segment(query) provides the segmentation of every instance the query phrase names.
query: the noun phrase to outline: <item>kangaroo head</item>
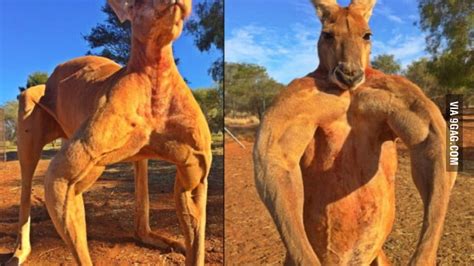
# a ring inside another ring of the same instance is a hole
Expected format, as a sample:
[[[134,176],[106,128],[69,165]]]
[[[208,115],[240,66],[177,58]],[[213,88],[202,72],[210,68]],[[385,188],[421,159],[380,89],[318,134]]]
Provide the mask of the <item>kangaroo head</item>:
[[[178,38],[182,31],[185,17],[186,18],[191,14],[192,0],[108,0],[108,2],[121,22],[128,20],[131,21],[133,37],[141,42],[146,42],[151,41],[163,45],[167,44]]]
[[[376,0],[353,0],[349,6],[344,8],[338,5],[336,0],[312,0],[322,24],[322,31],[318,43],[318,52],[320,63],[319,69],[327,72],[330,80],[342,89],[354,89],[365,81],[365,75],[364,71],[369,64],[369,58],[371,50],[371,31],[368,24]]]

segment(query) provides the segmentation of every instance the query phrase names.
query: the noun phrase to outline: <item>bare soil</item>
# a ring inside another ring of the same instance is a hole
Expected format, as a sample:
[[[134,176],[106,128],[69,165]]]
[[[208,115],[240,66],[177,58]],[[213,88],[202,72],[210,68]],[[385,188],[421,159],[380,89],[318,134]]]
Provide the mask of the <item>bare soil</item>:
[[[251,154],[253,143],[249,140],[257,128],[251,127],[239,138],[244,140],[245,150],[226,135],[225,154],[225,196],[225,237],[226,241],[225,256],[227,265],[236,265],[283,264],[285,256],[285,249],[268,212],[260,200],[256,191],[253,176],[253,166]],[[474,209],[472,203],[472,194],[474,190],[474,123],[465,126],[464,137],[464,148],[465,170],[459,174],[451,196],[449,209],[442,238],[438,252],[437,265],[474,265],[474,248],[473,244],[474,234]],[[421,199],[411,179],[409,154],[405,146],[400,143],[398,159],[399,165],[396,177],[396,220],[391,233],[384,246],[384,250],[394,265],[407,265],[417,243],[423,215]],[[245,132],[244,128],[240,126],[236,128],[230,128],[234,132]]]
[[[121,163],[110,166],[90,190],[84,193],[89,248],[93,262],[100,265],[183,265],[185,257],[181,254],[144,245],[134,239],[134,191],[133,168],[130,163]],[[47,212],[44,201],[43,179],[51,158],[56,151],[45,151],[38,165],[33,182],[32,205],[32,223],[31,236],[32,252],[25,265],[75,265],[73,257],[55,230]],[[152,229],[173,236],[182,241],[184,240],[175,212],[173,189],[175,170],[173,165],[160,161],[150,161],[149,170],[150,208],[150,222]],[[9,258],[15,246],[20,196],[20,169],[15,153],[8,153],[9,161],[0,164],[0,264]],[[209,178],[209,192],[207,209],[206,246],[206,263],[210,265],[223,265],[224,230],[223,225],[223,160],[221,143],[214,155],[212,168]]]

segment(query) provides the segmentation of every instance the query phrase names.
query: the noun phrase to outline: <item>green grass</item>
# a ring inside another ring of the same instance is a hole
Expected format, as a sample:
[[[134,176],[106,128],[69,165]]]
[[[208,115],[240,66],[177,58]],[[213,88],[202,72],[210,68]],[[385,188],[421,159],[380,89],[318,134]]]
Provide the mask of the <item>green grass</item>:
[[[7,146],[6,151],[7,152],[13,152],[17,151],[17,147],[15,146]]]
[[[219,133],[212,133],[212,135],[211,139],[213,143],[223,142],[223,133],[221,132],[217,132]]]
[[[223,150],[223,136],[222,132],[218,132],[220,133],[213,133],[212,136],[211,141],[212,139],[212,153],[215,155],[223,155],[224,151]]]

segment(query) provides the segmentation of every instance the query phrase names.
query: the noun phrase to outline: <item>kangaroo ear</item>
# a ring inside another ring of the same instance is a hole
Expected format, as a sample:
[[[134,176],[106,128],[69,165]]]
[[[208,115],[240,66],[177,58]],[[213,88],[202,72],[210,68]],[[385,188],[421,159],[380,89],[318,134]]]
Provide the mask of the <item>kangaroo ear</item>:
[[[131,9],[133,6],[135,1],[133,0],[108,0],[109,5],[110,5],[114,12],[117,16],[121,23],[125,22],[127,20],[131,21]]]
[[[352,0],[350,6],[351,9],[354,9],[358,11],[365,19],[368,22],[372,14],[372,12],[376,2],[376,0]]]
[[[322,22],[323,21],[326,20],[332,13],[339,9],[339,5],[338,5],[336,0],[312,0],[312,2],[316,9],[318,16]]]

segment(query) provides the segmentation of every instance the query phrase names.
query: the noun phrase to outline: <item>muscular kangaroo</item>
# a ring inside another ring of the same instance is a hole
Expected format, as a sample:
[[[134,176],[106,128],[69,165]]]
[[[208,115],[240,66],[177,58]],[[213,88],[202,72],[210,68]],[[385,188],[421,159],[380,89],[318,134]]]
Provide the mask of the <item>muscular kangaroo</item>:
[[[411,159],[413,180],[421,196],[424,206],[424,214],[420,237],[416,250],[410,261],[410,265],[435,265],[437,251],[447,210],[450,193],[457,173],[446,172],[445,157],[446,142],[445,135],[445,122],[439,110],[423,93],[417,86],[400,76],[387,75],[370,68],[371,33],[368,23],[376,0],[353,0],[348,7],[342,8],[333,0],[313,0],[322,25],[322,31],[318,42],[319,66],[315,71],[302,78],[292,81],[278,97],[263,119],[254,149],[255,178],[258,191],[273,219],[287,249],[287,265],[386,265],[390,263],[381,249],[392,228],[395,213],[394,180],[397,164],[396,146],[394,140],[399,136],[408,147]]]
[[[30,221],[29,216],[31,181],[42,147],[51,140],[61,137],[69,139],[51,162],[46,174],[45,183],[46,206],[56,229],[72,252],[77,262],[82,265],[92,264],[87,245],[84,207],[82,195],[99,177],[106,165],[122,161],[134,162],[135,167],[137,203],[136,232],[141,241],[158,246],[186,250],[186,265],[203,265],[205,254],[204,246],[206,213],[207,182],[211,161],[210,132],[203,114],[175,65],[172,50],[172,43],[181,33],[184,19],[191,13],[191,0],[108,0],[111,6],[121,21],[129,20],[132,25],[132,48],[127,66],[123,68],[108,59],[90,56],[74,59],[58,66],[53,72],[46,85],[28,89],[20,98],[19,135],[19,154],[22,171],[22,195],[18,243],[10,263],[22,263],[30,253],[29,236]],[[148,219],[147,161],[150,157],[165,160],[176,165],[175,197],[177,213],[185,238],[185,247],[178,242],[150,231]]]

